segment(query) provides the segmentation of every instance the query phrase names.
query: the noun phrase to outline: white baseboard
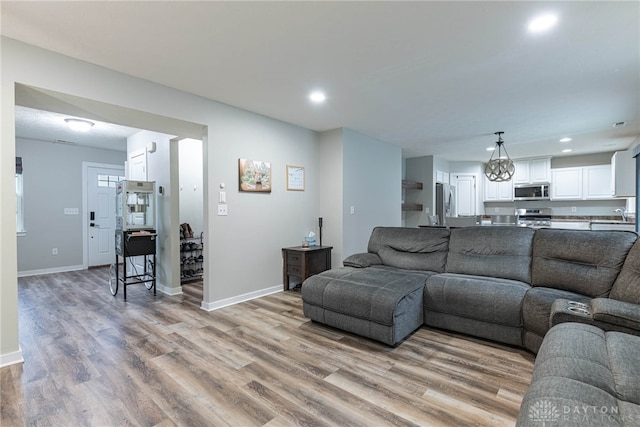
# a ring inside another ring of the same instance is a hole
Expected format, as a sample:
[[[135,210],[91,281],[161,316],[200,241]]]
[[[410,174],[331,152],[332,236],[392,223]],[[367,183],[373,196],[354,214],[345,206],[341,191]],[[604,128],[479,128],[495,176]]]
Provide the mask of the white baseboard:
[[[24,360],[21,349],[15,352],[4,354],[0,354],[0,368],[1,368],[15,364],[22,363],[24,362]]]
[[[74,271],[82,270],[87,269],[82,265],[77,265],[73,266],[67,266],[50,268],[34,270],[22,271],[17,271],[17,277],[23,277],[46,274],[67,272]]]
[[[166,295],[172,296],[179,295],[183,293],[182,287],[181,286],[177,287],[167,287],[167,286],[156,283],[156,290]]]
[[[279,292],[283,290],[282,285],[278,285],[272,287],[252,292],[221,300],[208,303],[202,301],[201,305],[201,309],[208,311],[213,311],[218,309],[254,299],[273,294]]]

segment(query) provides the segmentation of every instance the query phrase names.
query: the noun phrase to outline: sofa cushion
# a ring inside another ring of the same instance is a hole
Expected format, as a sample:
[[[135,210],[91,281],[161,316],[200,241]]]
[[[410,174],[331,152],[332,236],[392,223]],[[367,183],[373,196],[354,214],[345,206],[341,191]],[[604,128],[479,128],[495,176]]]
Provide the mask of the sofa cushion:
[[[564,290],[592,297],[607,297],[622,267],[628,253],[638,236],[633,232],[621,231],[595,231],[548,229],[541,229],[536,232],[533,242],[532,285],[537,286]]]
[[[467,227],[452,229],[449,245],[449,253],[446,266],[446,273],[452,273],[504,278],[529,283],[531,282],[531,256],[532,242],[535,232],[532,228],[512,227],[480,227]]]
[[[449,244],[449,230],[442,228],[413,228],[391,227],[375,227],[372,232],[368,246],[368,252],[377,254],[384,265],[405,269],[438,272],[444,272]]]
[[[535,287],[529,290],[525,295],[522,309],[524,326],[527,330],[532,331],[543,337],[549,329],[552,304],[558,299],[570,300],[585,303],[589,302],[590,298],[583,295],[572,292],[549,288]]]
[[[429,273],[414,271],[402,271],[394,269],[372,267],[364,269],[347,267],[343,267],[326,271],[310,277],[303,283],[301,291],[304,302],[353,317],[368,320],[385,325],[393,325],[396,308],[406,296],[416,291],[421,295],[425,283]],[[416,301],[417,307],[422,311],[422,301]]]
[[[636,304],[640,304],[640,240],[639,238],[629,252],[622,268],[613,286],[609,297],[611,298]]]
[[[425,317],[430,312],[446,313],[451,315],[503,325],[514,326],[522,326],[521,307],[525,294],[530,287],[527,283],[505,279],[445,273],[432,276],[427,280],[424,293],[424,301]]]

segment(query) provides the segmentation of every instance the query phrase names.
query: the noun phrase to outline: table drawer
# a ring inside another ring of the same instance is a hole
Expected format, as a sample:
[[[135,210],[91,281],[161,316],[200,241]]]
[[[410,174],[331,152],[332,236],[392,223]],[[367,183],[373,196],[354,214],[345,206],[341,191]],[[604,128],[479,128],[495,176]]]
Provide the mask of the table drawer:
[[[287,273],[290,275],[297,276],[301,276],[302,272],[302,270],[301,266],[290,265],[289,264]]]
[[[299,266],[303,265],[302,264],[302,255],[301,255],[297,253],[293,253],[289,252],[288,254],[287,252],[287,264],[290,266],[294,265]]]

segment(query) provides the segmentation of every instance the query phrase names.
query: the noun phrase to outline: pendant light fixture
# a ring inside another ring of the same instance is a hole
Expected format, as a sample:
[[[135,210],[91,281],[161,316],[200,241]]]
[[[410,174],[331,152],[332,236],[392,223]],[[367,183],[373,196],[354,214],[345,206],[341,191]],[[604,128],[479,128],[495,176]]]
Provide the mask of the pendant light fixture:
[[[496,146],[489,161],[485,167],[485,174],[490,181],[497,182],[503,182],[511,180],[515,172],[515,166],[512,160],[510,159],[506,150],[503,146],[504,142],[502,138],[503,131],[495,132],[498,137],[498,141],[496,141]],[[494,159],[496,152],[498,153],[497,157]]]

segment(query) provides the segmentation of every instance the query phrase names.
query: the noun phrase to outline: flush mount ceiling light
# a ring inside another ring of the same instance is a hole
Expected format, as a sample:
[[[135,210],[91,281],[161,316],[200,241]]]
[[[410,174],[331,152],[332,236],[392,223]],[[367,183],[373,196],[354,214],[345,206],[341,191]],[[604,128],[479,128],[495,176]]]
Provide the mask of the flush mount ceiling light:
[[[81,119],[68,118],[64,120],[69,126],[72,130],[82,132],[86,132],[90,130],[94,125],[94,123],[90,121]]]
[[[539,16],[538,16],[529,22],[528,28],[530,32],[535,33],[539,33],[544,32],[548,30],[554,26],[557,22],[557,16],[553,14],[544,14]]]
[[[309,96],[309,98],[312,102],[317,103],[323,103],[326,99],[326,95],[324,92],[318,91],[313,91]]]
[[[485,174],[490,181],[497,182],[503,182],[511,180],[515,172],[515,166],[512,160],[510,159],[506,150],[503,146],[504,142],[502,138],[503,131],[495,132],[498,137],[498,141],[496,141],[496,150],[494,150],[489,161],[485,167]],[[493,159],[497,151],[498,155],[497,158]],[[504,157],[503,153],[504,150]]]

